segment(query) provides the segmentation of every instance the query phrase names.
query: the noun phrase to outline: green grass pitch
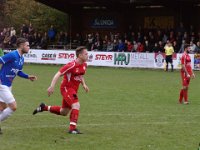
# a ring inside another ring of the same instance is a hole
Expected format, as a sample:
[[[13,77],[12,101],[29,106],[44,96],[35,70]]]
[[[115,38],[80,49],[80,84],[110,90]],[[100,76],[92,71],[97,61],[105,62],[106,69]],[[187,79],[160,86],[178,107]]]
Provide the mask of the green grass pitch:
[[[61,66],[59,65],[41,65],[25,64],[24,71],[38,76],[38,80],[35,82],[28,81],[17,77],[14,82],[13,87],[13,93],[16,99],[18,105],[18,109],[9,119],[2,123],[3,135],[0,135],[0,150],[36,150],[40,149],[45,150],[135,150],[192,150],[197,149],[200,141],[200,83],[199,72],[196,70],[196,79],[191,81],[189,92],[190,105],[182,105],[178,104],[179,89],[181,88],[180,71],[170,72],[165,72],[161,70],[111,68],[99,67],[89,67],[85,76],[86,82],[91,90],[87,95],[80,85],[79,96],[81,105],[80,118],[79,116],[78,128],[85,134],[79,135],[69,135],[67,131],[69,123],[69,117],[59,116],[45,112],[33,116],[32,111],[42,102],[51,105],[61,105],[61,96],[59,90],[59,80],[55,93],[50,97],[47,96],[47,89],[50,84],[52,78]]]

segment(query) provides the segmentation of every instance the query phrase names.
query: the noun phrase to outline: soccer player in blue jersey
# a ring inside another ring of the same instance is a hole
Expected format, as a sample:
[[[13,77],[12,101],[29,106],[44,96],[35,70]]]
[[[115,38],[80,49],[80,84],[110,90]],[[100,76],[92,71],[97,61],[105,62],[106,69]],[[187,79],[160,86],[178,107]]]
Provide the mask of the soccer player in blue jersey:
[[[0,64],[2,65],[0,71],[0,122],[1,122],[5,120],[17,109],[17,104],[15,99],[11,91],[12,84],[13,80],[17,75],[20,77],[31,80],[32,81],[36,80],[38,78],[36,76],[32,75],[25,74],[22,70],[24,62],[24,59],[23,54],[28,53],[28,52],[30,48],[29,43],[26,39],[22,38],[18,38],[16,43],[17,45],[17,49],[1,57],[0,58]],[[0,129],[0,133],[2,133],[1,131],[1,127]]]

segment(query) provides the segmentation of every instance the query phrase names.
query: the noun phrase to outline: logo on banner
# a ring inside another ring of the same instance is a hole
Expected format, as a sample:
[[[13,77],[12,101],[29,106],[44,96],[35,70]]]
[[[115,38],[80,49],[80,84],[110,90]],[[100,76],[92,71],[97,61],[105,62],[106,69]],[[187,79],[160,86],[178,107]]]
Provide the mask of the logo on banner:
[[[102,17],[98,17],[93,19],[91,22],[91,27],[94,28],[116,28],[117,26],[117,21],[112,17],[110,17],[106,16],[108,17],[103,16]]]
[[[88,62],[92,62],[93,58],[93,54],[91,54],[92,55],[89,55],[87,63]]]
[[[72,54],[66,53],[59,53],[58,56],[59,59],[75,59],[75,54],[71,53]]]
[[[42,56],[41,60],[56,60],[56,54],[54,53],[55,54],[43,53]]]
[[[37,59],[37,55],[32,53],[31,51],[28,53],[23,55],[24,57],[25,58],[35,60]]]
[[[125,65],[123,64],[128,65],[130,61],[130,54],[126,53],[128,54],[122,53],[115,53],[114,56],[114,65]]]
[[[200,54],[195,54],[194,57],[194,68],[198,70],[200,70]]]
[[[131,58],[135,60],[147,60],[148,58],[148,54],[146,53],[131,53]]]
[[[164,62],[164,54],[160,53],[155,53],[155,62],[157,67],[162,67]]]
[[[96,54],[95,60],[112,60],[113,55],[112,57],[112,55],[100,54]]]

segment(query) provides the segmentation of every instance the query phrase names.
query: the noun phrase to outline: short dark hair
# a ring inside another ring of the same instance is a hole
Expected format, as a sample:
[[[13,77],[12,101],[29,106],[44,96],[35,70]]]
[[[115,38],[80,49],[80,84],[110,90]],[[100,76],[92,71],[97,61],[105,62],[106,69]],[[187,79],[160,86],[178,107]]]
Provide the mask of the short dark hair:
[[[189,44],[185,44],[184,46],[184,50],[189,47],[191,46]]]
[[[82,53],[85,48],[86,50],[86,47],[84,46],[80,46],[76,48],[76,57],[80,56],[78,55]]]
[[[18,38],[16,42],[17,48],[20,47],[21,44],[27,42],[28,42],[28,40],[24,38]]]

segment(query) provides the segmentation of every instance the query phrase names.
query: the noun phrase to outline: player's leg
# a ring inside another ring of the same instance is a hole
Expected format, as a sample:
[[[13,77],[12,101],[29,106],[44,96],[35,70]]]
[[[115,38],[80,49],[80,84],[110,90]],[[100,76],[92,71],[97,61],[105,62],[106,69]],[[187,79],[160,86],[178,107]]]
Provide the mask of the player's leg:
[[[184,104],[189,104],[188,99],[188,87],[185,87],[184,90],[183,94],[184,100]]]
[[[170,58],[171,70],[173,73],[173,60],[172,55]]]
[[[80,103],[78,102],[74,102],[76,103],[73,103],[71,107],[72,107],[72,109],[70,115],[70,122],[69,133],[72,134],[81,134],[81,133],[77,128],[78,116],[79,118]]]
[[[64,107],[58,106],[53,106],[47,105],[43,103],[42,103],[33,111],[33,115],[37,114],[37,113],[45,111],[49,111],[50,113],[54,113],[54,114],[66,116],[67,114],[70,110],[70,109]]]
[[[12,93],[11,92],[11,88],[8,87],[3,85],[0,85],[0,97],[2,104],[1,102],[1,107],[4,108],[1,112],[0,115],[0,121],[3,121],[9,117],[17,108],[17,104]],[[7,106],[5,105],[6,103],[7,105]]]
[[[43,110],[44,111],[49,111],[51,113],[64,116],[67,116],[68,112],[69,114],[70,108],[67,107],[67,104],[65,100],[63,98],[62,103],[62,107],[60,106],[47,106],[46,104]]]
[[[183,82],[182,94],[182,98],[184,98],[184,104],[189,104],[188,99],[188,89],[190,81],[190,79],[186,77],[184,77]]]
[[[2,103],[0,99],[0,115],[1,113],[7,106],[7,104],[3,102]],[[2,134],[1,125],[1,120],[0,123],[0,134]]]
[[[168,67],[169,61],[168,60],[168,56],[166,56],[166,71],[168,71]]]
[[[0,100],[0,114],[7,106],[8,105],[4,102]]]
[[[182,104],[183,96],[183,90],[184,92],[183,87],[180,91],[179,96],[179,103]]]
[[[80,105],[76,91],[75,91],[72,89],[68,89],[64,96],[66,103],[67,104],[66,107],[71,109],[70,116],[70,122],[69,133],[72,134],[82,134],[80,133],[82,132],[78,131],[77,127],[76,129],[77,125],[79,114]]]
[[[183,97],[184,93],[184,88],[186,83],[185,82],[185,75],[182,71],[181,73],[182,85],[182,87],[179,94],[179,103],[182,104]]]
[[[17,107],[17,105],[16,101],[13,102],[8,104],[8,107],[3,110],[0,115],[0,121],[4,121],[5,120],[10,116],[11,116],[14,111],[16,111]]]
[[[67,104],[64,98],[63,97],[62,103],[62,107],[60,106],[50,106],[49,104],[49,106],[43,103],[42,103],[33,111],[33,115],[37,114],[37,113],[45,111],[49,111],[50,113],[54,113],[54,114],[66,116],[69,112],[70,110],[71,109],[67,107]]]
[[[189,104],[188,99],[188,91],[190,80],[190,78],[186,77],[184,81],[185,81],[184,86],[184,91],[183,95],[184,99],[184,104]]]

